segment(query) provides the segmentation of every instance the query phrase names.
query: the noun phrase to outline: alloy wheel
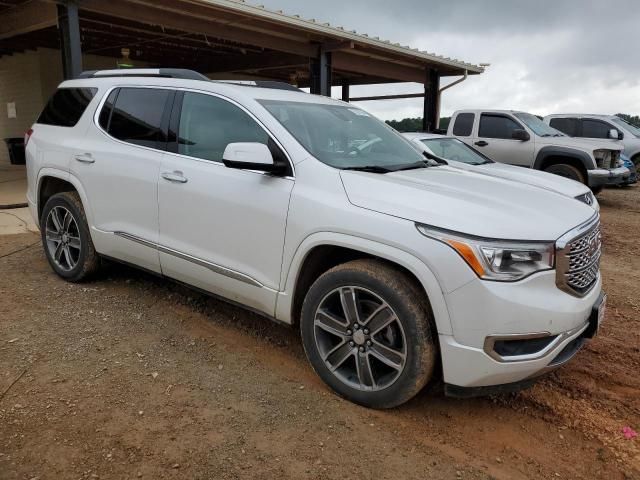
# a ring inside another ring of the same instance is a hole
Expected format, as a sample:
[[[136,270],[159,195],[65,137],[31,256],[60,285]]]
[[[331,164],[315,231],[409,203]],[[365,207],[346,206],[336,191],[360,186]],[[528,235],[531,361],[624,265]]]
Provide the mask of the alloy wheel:
[[[405,368],[407,357],[407,344],[404,329],[396,314],[389,304],[378,295],[362,287],[346,286],[333,290],[323,298],[315,312],[314,321],[314,337],[317,349],[326,366],[340,381],[357,390],[370,391],[383,390],[395,382]]]
[[[60,206],[56,206],[49,211],[45,225],[45,235],[48,252],[55,263],[62,271],[72,271],[77,265],[80,257],[81,249],[81,242],[79,228],[77,223],[73,215],[67,208]]]

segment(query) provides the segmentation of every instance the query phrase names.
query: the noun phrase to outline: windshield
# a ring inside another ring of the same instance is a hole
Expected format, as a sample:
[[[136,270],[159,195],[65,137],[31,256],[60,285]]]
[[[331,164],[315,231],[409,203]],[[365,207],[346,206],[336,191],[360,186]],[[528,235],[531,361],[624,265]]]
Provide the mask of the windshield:
[[[449,138],[431,138],[429,139],[422,139],[421,142],[436,156],[449,160],[461,162],[472,165],[480,165],[493,162],[468,146],[463,142],[457,139]]]
[[[383,173],[402,169],[426,167],[426,159],[406,140],[385,124],[362,110],[347,106],[285,101],[261,100],[260,102],[296,139],[305,149],[321,162],[340,169],[366,169]]]
[[[514,115],[520,120],[537,135],[542,137],[559,136],[565,136],[563,133],[553,128],[546,124],[536,116],[528,113],[515,113]]]
[[[620,126],[624,129],[631,133],[636,137],[640,137],[640,129],[622,119],[623,118],[617,117],[613,117],[612,120],[614,123]]]

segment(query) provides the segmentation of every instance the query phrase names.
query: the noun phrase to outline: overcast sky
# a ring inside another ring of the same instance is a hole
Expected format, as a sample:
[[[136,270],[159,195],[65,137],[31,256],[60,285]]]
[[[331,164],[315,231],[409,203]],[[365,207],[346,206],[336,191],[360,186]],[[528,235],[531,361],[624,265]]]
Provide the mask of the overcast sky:
[[[267,8],[311,18],[413,47],[473,63],[492,63],[484,74],[470,77],[467,81],[445,92],[442,99],[442,117],[459,108],[496,108],[519,109],[540,115],[571,112],[640,114],[640,38],[637,33],[640,22],[640,0],[597,1],[591,0],[327,0],[317,1],[280,0],[260,0]],[[395,119],[422,116],[420,99],[364,102],[358,105],[384,119]],[[420,92],[422,88],[416,84],[391,85],[352,88],[351,95]],[[442,86],[450,81],[449,77],[442,80]],[[340,96],[336,88],[333,96]]]

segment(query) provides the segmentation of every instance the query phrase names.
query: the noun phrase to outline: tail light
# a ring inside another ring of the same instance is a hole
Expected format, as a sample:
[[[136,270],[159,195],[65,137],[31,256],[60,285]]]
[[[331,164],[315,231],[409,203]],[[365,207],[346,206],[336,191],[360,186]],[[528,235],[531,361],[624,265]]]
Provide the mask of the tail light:
[[[24,145],[26,149],[26,147],[30,138],[33,133],[33,129],[29,128],[25,133],[24,138]]]

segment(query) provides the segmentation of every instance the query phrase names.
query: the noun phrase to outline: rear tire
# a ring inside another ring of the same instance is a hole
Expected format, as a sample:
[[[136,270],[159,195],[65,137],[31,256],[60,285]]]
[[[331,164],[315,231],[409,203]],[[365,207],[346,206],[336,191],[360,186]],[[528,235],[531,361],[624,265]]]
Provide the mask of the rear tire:
[[[301,335],[306,354],[316,373],[338,394],[355,403],[372,408],[391,408],[406,402],[418,393],[431,378],[436,364],[437,350],[431,312],[425,293],[406,275],[383,262],[372,260],[356,260],[336,267],[321,275],[310,288],[303,303],[301,321]]]
[[[546,167],[544,171],[550,173],[558,175],[577,181],[581,183],[586,184],[586,179],[582,171],[576,167],[572,165],[563,163],[555,164]]]
[[[41,237],[45,253],[52,268],[60,277],[71,282],[79,282],[89,277],[98,270],[100,261],[91,238],[85,213],[80,198],[76,192],[63,192],[51,196],[46,203],[43,210],[40,222]]]

